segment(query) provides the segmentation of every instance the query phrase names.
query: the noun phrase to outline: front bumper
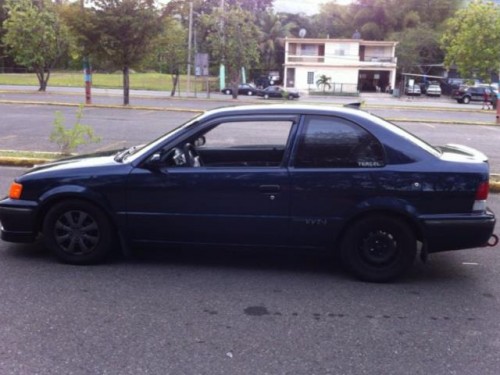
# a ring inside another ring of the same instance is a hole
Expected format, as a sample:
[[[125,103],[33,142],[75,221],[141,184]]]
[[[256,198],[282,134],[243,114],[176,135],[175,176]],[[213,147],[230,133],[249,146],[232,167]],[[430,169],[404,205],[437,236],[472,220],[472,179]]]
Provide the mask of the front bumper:
[[[452,250],[456,250],[480,247],[486,246],[494,231],[496,221],[495,216],[491,211],[486,211],[485,213],[479,214],[462,215],[450,216],[446,215],[421,218],[424,232],[424,236],[428,253]]]
[[[35,240],[38,234],[38,230],[36,222],[36,218],[37,204],[34,202],[6,199],[0,202],[1,239],[10,242],[31,242]]]

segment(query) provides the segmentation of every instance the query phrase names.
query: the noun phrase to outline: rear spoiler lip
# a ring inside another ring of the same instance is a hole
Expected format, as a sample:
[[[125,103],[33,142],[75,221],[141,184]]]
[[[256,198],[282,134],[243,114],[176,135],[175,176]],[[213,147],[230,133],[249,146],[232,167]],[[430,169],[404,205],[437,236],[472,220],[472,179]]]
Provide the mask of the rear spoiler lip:
[[[483,161],[484,162],[488,162],[488,157],[482,152],[470,147],[458,144],[448,144],[439,148],[444,152],[448,151],[450,152],[459,153],[470,157],[474,159]]]

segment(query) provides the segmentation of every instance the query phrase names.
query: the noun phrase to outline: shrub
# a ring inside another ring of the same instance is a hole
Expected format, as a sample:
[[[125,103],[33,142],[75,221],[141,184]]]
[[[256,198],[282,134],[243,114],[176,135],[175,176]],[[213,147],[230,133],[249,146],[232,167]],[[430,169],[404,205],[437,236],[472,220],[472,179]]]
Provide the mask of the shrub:
[[[56,143],[60,148],[60,152],[64,155],[69,155],[76,151],[78,146],[91,143],[97,143],[101,141],[101,138],[95,135],[92,127],[80,123],[83,116],[83,105],[80,105],[76,114],[76,122],[72,128],[68,128],[64,125],[65,121],[63,114],[59,111],[55,111],[55,118],[53,124],[53,129],[50,135],[50,141]]]

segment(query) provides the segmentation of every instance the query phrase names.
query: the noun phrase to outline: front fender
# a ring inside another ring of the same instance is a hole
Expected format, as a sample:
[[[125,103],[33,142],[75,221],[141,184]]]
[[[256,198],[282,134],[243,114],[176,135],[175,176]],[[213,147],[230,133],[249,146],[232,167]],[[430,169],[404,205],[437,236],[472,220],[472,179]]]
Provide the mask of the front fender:
[[[55,204],[63,200],[72,199],[77,199],[87,201],[99,207],[109,216],[113,223],[119,226],[120,224],[110,201],[105,195],[87,186],[75,185],[66,185],[58,186],[48,190],[41,195],[39,199],[39,206],[37,218],[38,223],[41,224],[48,210]]]

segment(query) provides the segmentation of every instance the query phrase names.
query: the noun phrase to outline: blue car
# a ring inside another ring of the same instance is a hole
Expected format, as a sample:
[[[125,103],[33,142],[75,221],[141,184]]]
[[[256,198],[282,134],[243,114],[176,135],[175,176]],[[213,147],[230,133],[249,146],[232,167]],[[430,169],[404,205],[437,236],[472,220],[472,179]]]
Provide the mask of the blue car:
[[[381,282],[404,275],[412,265],[418,253],[423,257],[435,252],[473,248],[487,244],[494,230],[495,216],[486,206],[489,189],[489,168],[486,156],[479,151],[460,145],[432,146],[389,122],[358,109],[299,105],[262,105],[226,108],[209,111],[148,144],[107,155],[89,155],[62,160],[33,168],[13,181],[8,197],[0,201],[1,236],[4,241],[21,242],[33,241],[42,234],[46,245],[60,261],[73,264],[87,264],[104,261],[118,243],[125,249],[140,249],[152,244],[178,244],[300,248],[308,250],[318,249],[334,253],[353,274],[363,280]]]

